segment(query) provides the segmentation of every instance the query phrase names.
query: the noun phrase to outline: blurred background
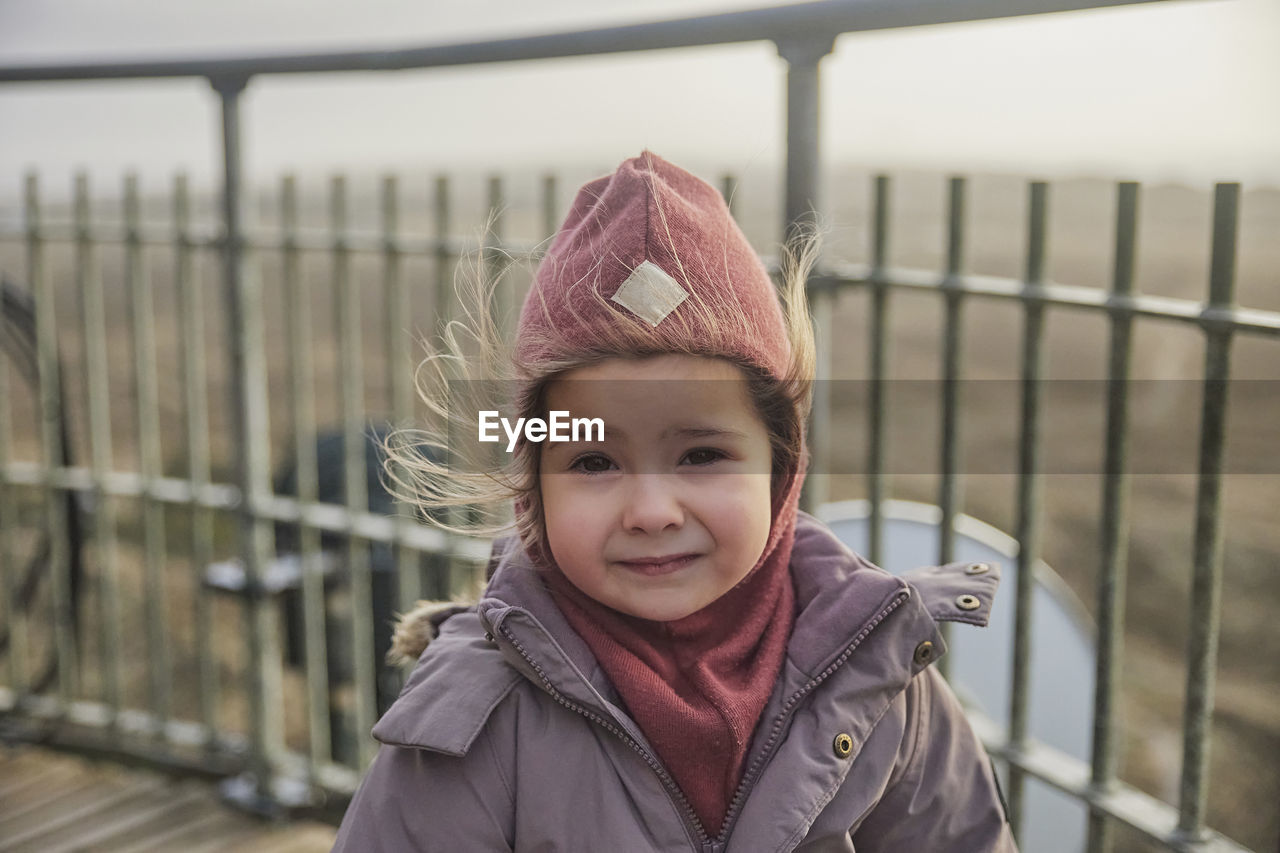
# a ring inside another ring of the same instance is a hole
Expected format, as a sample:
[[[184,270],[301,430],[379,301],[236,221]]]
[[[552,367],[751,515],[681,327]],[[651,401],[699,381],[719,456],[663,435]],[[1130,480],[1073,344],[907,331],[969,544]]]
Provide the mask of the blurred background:
[[[1102,294],[1114,285],[1120,181],[1138,181],[1133,290],[1194,314],[1209,297],[1217,182],[1240,184],[1233,247],[1235,300],[1262,334],[1238,335],[1232,351],[1220,509],[1222,597],[1206,822],[1248,849],[1274,850],[1280,838],[1280,729],[1276,610],[1280,603],[1280,466],[1274,453],[1280,412],[1280,274],[1280,5],[1271,0],[1180,0],[1026,17],[840,35],[821,65],[818,207],[825,233],[824,268],[865,285],[877,233],[886,233],[884,267],[941,275],[957,220],[963,225],[963,273],[1020,283],[1027,273],[1035,181],[1045,181],[1043,280]],[[362,418],[380,424],[422,415],[402,398],[418,346],[449,311],[447,287],[461,260],[503,271],[514,300],[577,185],[647,148],[723,187],[754,246],[771,256],[783,232],[787,65],[770,42],[395,72],[259,76],[242,95],[244,186],[264,342],[265,457],[275,495],[299,495],[298,466],[318,461],[320,502],[344,502],[343,431],[353,378]],[[33,293],[30,179],[38,175],[40,265],[53,305],[72,468],[109,457],[106,469],[194,479],[193,404],[207,426],[208,480],[236,483],[231,326],[221,294],[221,119],[217,94],[203,79],[0,84],[0,270],[17,295]],[[268,607],[265,647],[245,651],[243,576],[232,504],[210,497],[208,518],[174,499],[118,495],[68,509],[63,523],[84,516],[84,542],[100,534],[103,502],[110,503],[120,610],[102,617],[106,537],[84,547],[83,679],[58,699],[94,701],[109,689],[96,640],[119,622],[120,707],[201,722],[206,756],[213,731],[226,733],[225,755],[243,755],[261,722],[248,676],[263,659],[280,669],[281,740],[325,798],[299,794],[297,814],[333,820],[360,764],[361,686],[394,697],[395,674],[367,682],[356,659],[383,642],[381,603],[464,590],[476,571],[475,551],[450,543],[451,562],[414,561],[414,582],[402,581],[415,540],[352,548],[332,527],[308,547],[295,523],[274,526],[276,552],[304,552],[301,563],[280,563],[280,608]],[[71,0],[0,0],[0,67],[390,49],[568,31],[741,10],[735,0],[480,2],[233,0],[212,4]],[[1128,574],[1118,710],[1117,775],[1128,785],[1173,806],[1179,805],[1188,642],[1194,631],[1197,495],[1206,330],[1156,318],[1133,327],[1130,490],[1123,523]],[[1103,453],[1111,318],[1101,310],[1050,311],[1045,327],[1039,553],[1094,634],[1107,531]],[[974,381],[960,416],[959,511],[1010,534],[1023,525],[1018,456],[1025,303],[975,298],[959,320],[963,376]],[[935,288],[898,288],[885,326],[890,392],[884,496],[936,505],[952,484],[941,469],[941,408],[931,383],[943,375],[948,307]],[[0,522],[10,534],[5,617],[58,608],[57,584],[29,568],[59,563],[43,532],[54,514],[37,465],[48,449],[39,388],[10,367]],[[830,305],[831,403],[831,446],[821,488],[830,501],[868,498],[866,450],[873,288],[855,285]],[[35,689],[58,636],[33,615],[23,664],[9,644],[10,721],[41,718],[18,700]],[[369,574],[373,599],[345,581],[324,581],[325,620],[302,615],[308,548],[355,560]],[[175,233],[175,175],[186,176],[189,245]],[[101,343],[86,319],[87,280],[101,288]],[[1160,848],[1116,822],[1113,850]],[[328,637],[329,654],[307,661],[308,630]],[[186,359],[199,351],[203,387],[193,399]],[[1032,690],[1092,694],[1092,687],[1045,680]],[[91,256],[80,254],[76,217],[95,228]],[[353,339],[342,319],[354,296],[364,308]],[[244,762],[191,760],[217,778]],[[298,415],[299,382],[312,388],[312,417]],[[387,225],[387,176],[395,176],[395,225]],[[203,315],[189,319],[190,289],[204,290]],[[375,478],[366,483],[372,512],[386,512]],[[136,303],[141,292],[155,315],[139,326]],[[106,457],[89,425],[106,421]],[[383,238],[403,240],[391,269]],[[295,340],[304,302],[310,338]],[[94,387],[110,387],[110,401],[93,404]],[[137,356],[140,327],[152,355]]]
[[[849,164],[884,170],[918,169],[1173,182],[1204,190],[1211,181],[1240,180],[1253,189],[1280,183],[1280,116],[1274,108],[1280,94],[1280,8],[1268,0],[1144,4],[1037,17],[843,35],[823,65],[823,148],[828,167]],[[646,146],[672,160],[732,171],[751,183],[764,183],[783,159],[783,65],[771,43],[610,57],[388,74],[329,75],[255,80],[245,104],[246,168],[255,181],[273,181],[283,171],[326,177],[332,171],[409,174],[442,168],[513,172],[563,167],[607,169]],[[736,10],[761,5],[724,0],[620,0],[608,4],[555,0],[532,5],[506,0],[419,2],[376,0],[361,5],[293,0],[180,5],[134,0],[103,4],[85,0],[9,0],[0,6],[0,53],[7,64],[383,49],[590,28]],[[114,186],[125,168],[160,183],[182,169],[201,187],[213,189],[220,158],[214,99],[202,81],[11,87],[0,93],[5,169],[0,191],[12,200],[23,168],[37,166],[56,176],[85,167],[102,187]]]

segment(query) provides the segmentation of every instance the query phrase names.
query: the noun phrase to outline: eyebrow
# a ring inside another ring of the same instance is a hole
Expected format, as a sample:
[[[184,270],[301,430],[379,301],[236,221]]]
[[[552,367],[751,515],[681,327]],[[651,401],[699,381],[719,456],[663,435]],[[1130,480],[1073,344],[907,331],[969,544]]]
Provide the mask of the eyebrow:
[[[746,434],[738,430],[719,427],[685,426],[681,426],[664,430],[661,437],[671,436],[685,438],[745,438]]]
[[[678,438],[732,438],[741,439],[746,438],[746,432],[726,427],[695,425],[676,425],[663,430],[659,435],[659,439]],[[606,437],[620,438],[625,440],[627,436],[626,432],[606,425],[604,432]]]
[[[660,434],[659,439],[676,438],[711,438],[746,439],[746,434],[739,430],[721,427],[686,425],[670,427]],[[550,442],[545,445],[545,450],[549,452],[555,449],[596,445],[601,443],[597,441],[579,441],[577,442]],[[604,439],[627,440],[627,433],[623,430],[606,425],[604,429]]]

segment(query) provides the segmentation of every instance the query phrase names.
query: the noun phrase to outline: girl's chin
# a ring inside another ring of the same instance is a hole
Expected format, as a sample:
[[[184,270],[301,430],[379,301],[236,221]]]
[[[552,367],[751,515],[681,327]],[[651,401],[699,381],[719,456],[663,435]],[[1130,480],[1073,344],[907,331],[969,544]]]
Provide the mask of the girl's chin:
[[[676,601],[648,600],[649,601],[633,600],[612,605],[614,609],[634,617],[650,621],[667,622],[677,621],[695,613],[711,602],[699,603],[690,603],[686,596]]]

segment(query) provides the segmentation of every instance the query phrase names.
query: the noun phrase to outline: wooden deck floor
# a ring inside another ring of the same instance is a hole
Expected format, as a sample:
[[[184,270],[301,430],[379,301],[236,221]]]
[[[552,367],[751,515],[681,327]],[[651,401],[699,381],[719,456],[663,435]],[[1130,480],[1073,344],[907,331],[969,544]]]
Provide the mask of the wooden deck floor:
[[[273,824],[232,809],[219,801],[215,788],[206,781],[170,778],[158,773],[89,760],[36,747],[0,747],[0,851],[7,853],[65,853],[87,851],[107,853],[138,853],[235,851],[239,853],[320,853],[331,849],[336,828],[317,822]]]

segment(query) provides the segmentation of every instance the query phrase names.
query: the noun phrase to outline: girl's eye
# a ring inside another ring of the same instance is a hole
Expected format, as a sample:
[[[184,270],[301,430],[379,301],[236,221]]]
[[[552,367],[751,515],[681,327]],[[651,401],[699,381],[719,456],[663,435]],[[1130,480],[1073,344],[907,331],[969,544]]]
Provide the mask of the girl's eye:
[[[710,464],[720,460],[726,458],[726,454],[722,451],[714,448],[698,448],[687,452],[683,460],[688,464],[697,466]]]
[[[587,454],[577,458],[570,465],[571,470],[592,474],[605,472],[614,468],[614,463],[606,456],[598,453],[594,454]]]

